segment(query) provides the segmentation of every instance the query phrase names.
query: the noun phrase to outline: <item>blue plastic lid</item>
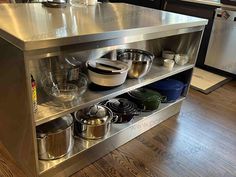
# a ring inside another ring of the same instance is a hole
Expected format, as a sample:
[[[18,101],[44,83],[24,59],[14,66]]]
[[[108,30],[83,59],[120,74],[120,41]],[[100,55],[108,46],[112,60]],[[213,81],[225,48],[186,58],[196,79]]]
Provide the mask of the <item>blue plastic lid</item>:
[[[168,90],[179,89],[183,89],[184,85],[184,83],[180,81],[173,79],[164,79],[166,80],[162,80],[154,83],[149,86],[156,89],[164,90]]]

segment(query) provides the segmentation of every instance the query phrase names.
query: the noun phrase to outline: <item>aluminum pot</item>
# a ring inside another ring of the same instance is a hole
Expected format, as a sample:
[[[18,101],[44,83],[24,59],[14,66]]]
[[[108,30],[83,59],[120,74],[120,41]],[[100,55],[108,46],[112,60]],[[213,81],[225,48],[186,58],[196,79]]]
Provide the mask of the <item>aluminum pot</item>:
[[[74,143],[73,136],[73,117],[69,114],[67,115],[59,118],[47,123],[37,126],[36,131],[37,136],[38,152],[39,159],[44,160],[51,160],[60,158],[67,154],[72,148]]]
[[[75,136],[81,137],[85,139],[99,139],[104,137],[108,131],[109,131],[111,122],[113,117],[113,114],[111,110],[105,106],[99,105],[94,105],[90,107],[76,112],[75,111],[74,117],[75,115],[75,130],[74,128]]]
[[[146,51],[138,49],[122,49],[117,51],[117,60],[119,60],[128,63],[128,64],[130,67],[128,73],[128,77],[131,78],[140,78],[146,75],[149,71],[152,65],[153,59],[154,59],[154,55]]]
[[[121,85],[125,82],[127,75],[129,67],[128,64],[125,63],[120,61],[114,61],[109,59],[103,58],[102,58],[95,60],[91,60],[87,61],[86,66],[87,64],[89,78],[93,83],[98,85],[101,86],[108,87],[112,87]]]

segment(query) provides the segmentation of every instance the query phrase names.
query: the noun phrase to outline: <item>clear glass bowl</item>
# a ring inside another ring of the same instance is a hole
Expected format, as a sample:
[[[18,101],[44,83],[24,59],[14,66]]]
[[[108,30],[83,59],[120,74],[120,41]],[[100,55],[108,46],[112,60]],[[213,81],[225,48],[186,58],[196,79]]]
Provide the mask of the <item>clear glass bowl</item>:
[[[50,91],[49,94],[58,100],[58,101],[63,102],[68,102],[74,100],[77,96],[78,88],[77,86],[73,84],[66,83],[64,84],[57,84],[57,86],[53,86]]]
[[[44,91],[50,96],[54,98],[56,101],[61,102],[69,102],[79,98],[85,92],[87,88],[88,82],[86,75],[79,73],[79,75],[78,80],[69,81],[62,78],[65,78],[63,74],[57,74],[49,73],[41,80]]]

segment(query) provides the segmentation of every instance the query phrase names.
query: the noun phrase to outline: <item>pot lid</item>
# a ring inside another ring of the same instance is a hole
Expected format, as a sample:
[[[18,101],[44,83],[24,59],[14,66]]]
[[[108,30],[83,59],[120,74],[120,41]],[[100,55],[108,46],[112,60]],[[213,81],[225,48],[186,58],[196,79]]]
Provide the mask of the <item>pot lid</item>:
[[[162,95],[159,93],[158,92],[143,88],[139,88],[141,89],[138,89],[128,92],[129,96],[130,96],[136,99],[141,101],[150,100],[162,100]]]
[[[87,61],[87,66],[89,69],[99,73],[101,72],[104,73],[114,73],[114,74],[123,72],[128,70],[129,68],[128,64],[127,64],[124,62],[119,61],[115,60],[112,60],[104,58],[102,58],[95,60],[91,60]]]
[[[92,106],[87,108],[79,111],[75,113],[76,120],[84,124],[91,125],[100,125],[104,124],[112,118],[112,114],[110,110],[106,107],[101,105],[94,105]]]
[[[129,114],[133,114],[137,112],[137,105],[134,103],[124,98],[114,98],[116,99],[112,99],[106,102],[106,106],[111,109],[114,113],[117,113],[125,115]]]
[[[72,125],[73,121],[73,117],[69,114],[68,115],[61,117],[49,122],[43,124],[36,127],[36,132],[39,133],[45,134],[56,133],[60,131],[62,131],[66,129]]]
[[[157,89],[164,90],[183,89],[184,85],[184,83],[180,81],[173,79],[166,79],[164,80],[163,80],[156,82],[152,84],[150,84],[151,87]]]

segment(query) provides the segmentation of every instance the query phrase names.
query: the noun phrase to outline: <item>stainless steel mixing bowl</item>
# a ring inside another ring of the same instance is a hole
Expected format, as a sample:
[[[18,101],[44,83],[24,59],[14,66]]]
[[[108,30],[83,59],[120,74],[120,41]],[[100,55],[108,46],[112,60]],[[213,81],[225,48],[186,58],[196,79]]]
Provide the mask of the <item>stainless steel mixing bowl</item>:
[[[124,62],[128,63],[130,67],[128,73],[128,77],[131,78],[140,78],[146,75],[149,71],[152,65],[153,59],[154,59],[154,55],[146,51],[138,49],[123,49],[117,51],[117,59]]]

